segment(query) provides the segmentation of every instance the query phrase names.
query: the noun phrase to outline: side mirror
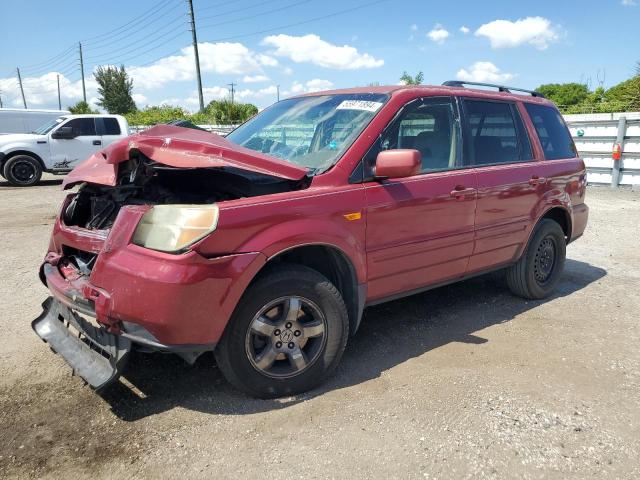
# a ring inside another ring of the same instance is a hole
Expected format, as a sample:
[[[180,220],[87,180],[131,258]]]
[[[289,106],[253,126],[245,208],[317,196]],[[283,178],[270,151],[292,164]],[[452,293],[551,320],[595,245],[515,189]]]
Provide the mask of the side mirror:
[[[418,174],[421,168],[422,161],[421,154],[418,150],[412,149],[393,149],[389,150],[381,151],[376,158],[375,175],[375,179],[386,179],[410,177]]]
[[[73,128],[69,126],[62,126],[52,133],[52,138],[57,139],[72,139],[76,137],[76,136],[73,131]]]

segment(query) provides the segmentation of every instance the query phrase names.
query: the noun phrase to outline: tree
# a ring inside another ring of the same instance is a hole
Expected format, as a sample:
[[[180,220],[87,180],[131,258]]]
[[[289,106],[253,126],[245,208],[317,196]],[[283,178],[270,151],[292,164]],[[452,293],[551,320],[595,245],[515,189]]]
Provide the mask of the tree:
[[[565,83],[563,84],[547,84],[539,86],[536,90],[544,95],[559,106],[563,107],[567,107],[583,103],[589,96],[590,92],[587,85],[578,83]]]
[[[220,124],[235,124],[242,123],[257,114],[258,110],[256,106],[252,104],[246,104],[234,102],[227,99],[223,100],[214,100],[209,103],[202,112],[192,116],[192,120],[196,122]]]
[[[70,106],[69,105],[68,110],[73,114],[95,114],[100,113],[96,110],[92,110],[86,101],[80,101],[75,104],[76,105]]]
[[[95,80],[99,85],[98,92],[100,96],[99,105],[112,114],[126,114],[138,110],[132,97],[133,80],[128,77],[123,65],[120,68],[111,66],[103,67],[99,67],[94,74]]]
[[[405,71],[404,71],[402,77],[401,75],[400,80],[406,85],[421,85],[424,79],[424,75],[422,71],[420,71],[413,77]]]
[[[608,102],[614,103],[619,105],[619,110],[627,111],[640,110],[640,71],[635,76],[612,87],[605,92],[605,97]]]

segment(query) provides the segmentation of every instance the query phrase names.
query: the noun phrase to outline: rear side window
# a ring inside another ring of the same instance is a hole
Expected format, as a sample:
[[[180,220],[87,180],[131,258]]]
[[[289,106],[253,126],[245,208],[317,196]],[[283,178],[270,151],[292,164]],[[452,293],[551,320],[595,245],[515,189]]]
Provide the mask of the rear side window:
[[[80,136],[96,136],[96,129],[95,124],[93,118],[77,118],[71,120],[65,124],[63,126],[72,128],[75,135]]]
[[[117,119],[113,117],[105,117],[101,118],[96,118],[96,122],[97,130],[98,135],[120,135],[121,131],[120,126]]]
[[[570,134],[563,120],[558,111],[554,108],[547,106],[532,104],[525,104],[525,107],[534,125],[544,152],[545,158],[551,160],[555,159],[572,158],[577,156]]]
[[[470,165],[485,165],[509,163],[531,160],[533,157],[529,140],[515,105],[505,102],[494,102],[470,100],[465,100],[466,128],[465,137],[466,145],[465,164]]]

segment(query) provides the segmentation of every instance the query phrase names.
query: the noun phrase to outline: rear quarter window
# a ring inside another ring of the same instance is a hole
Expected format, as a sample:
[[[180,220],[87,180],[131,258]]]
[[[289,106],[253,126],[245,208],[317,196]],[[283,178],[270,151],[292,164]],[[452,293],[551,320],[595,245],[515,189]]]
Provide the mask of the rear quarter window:
[[[525,107],[532,121],[539,139],[546,159],[550,160],[568,158],[573,158],[577,156],[573,142],[569,132],[560,114],[555,108],[547,106],[525,103]]]
[[[105,117],[101,118],[96,118],[96,124],[98,132],[98,135],[120,135],[121,131],[119,123],[117,118],[111,117]]]

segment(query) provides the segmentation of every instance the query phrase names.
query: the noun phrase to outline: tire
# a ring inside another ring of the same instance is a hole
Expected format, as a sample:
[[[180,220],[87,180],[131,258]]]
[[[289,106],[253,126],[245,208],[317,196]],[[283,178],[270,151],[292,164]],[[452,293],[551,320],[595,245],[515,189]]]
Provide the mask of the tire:
[[[10,184],[14,186],[23,187],[32,186],[36,184],[40,181],[42,174],[42,168],[38,160],[29,155],[17,155],[10,158],[5,162],[3,170],[3,175]]]
[[[272,270],[249,287],[240,301],[214,353],[219,367],[227,380],[237,388],[252,396],[260,398],[273,398],[293,395],[307,391],[322,383],[337,367],[346,345],[348,337],[348,316],[345,304],[339,292],[329,280],[313,269],[301,265],[284,264]]]
[[[566,255],[566,242],[564,232],[558,223],[550,219],[542,219],[536,226],[528,245],[518,262],[507,269],[506,277],[508,286],[514,294],[527,299],[542,299],[551,294],[560,279],[564,266]]]

